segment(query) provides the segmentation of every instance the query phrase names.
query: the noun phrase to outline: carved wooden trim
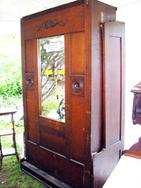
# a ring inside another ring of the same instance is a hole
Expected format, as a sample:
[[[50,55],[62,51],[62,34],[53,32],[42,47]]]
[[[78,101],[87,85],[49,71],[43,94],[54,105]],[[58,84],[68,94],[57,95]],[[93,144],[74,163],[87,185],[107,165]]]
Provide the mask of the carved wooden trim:
[[[38,17],[33,18],[33,20],[31,19],[28,20],[24,19],[21,20],[22,27],[24,28],[23,31],[23,36],[24,40],[41,38],[44,37],[63,34],[68,33],[83,31],[84,31],[85,27],[84,13],[84,6],[82,5],[78,5],[78,6],[67,8],[69,9],[63,9],[59,11],[53,12],[49,14],[43,15],[39,13],[38,12]]]
[[[60,20],[55,19],[53,20],[48,20],[39,25],[38,29],[37,27],[37,32],[40,31],[44,30],[45,28],[45,30],[48,29],[58,26],[63,26],[61,27],[65,26],[65,22],[64,22]]]

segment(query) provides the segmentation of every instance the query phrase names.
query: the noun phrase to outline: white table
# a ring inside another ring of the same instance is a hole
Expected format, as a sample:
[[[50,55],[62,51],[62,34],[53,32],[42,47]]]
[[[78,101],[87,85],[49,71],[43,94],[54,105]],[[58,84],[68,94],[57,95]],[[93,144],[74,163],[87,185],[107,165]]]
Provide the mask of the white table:
[[[123,155],[120,160],[119,162],[110,176],[104,185],[103,188],[141,188],[141,159],[137,157],[131,156],[127,156]]]

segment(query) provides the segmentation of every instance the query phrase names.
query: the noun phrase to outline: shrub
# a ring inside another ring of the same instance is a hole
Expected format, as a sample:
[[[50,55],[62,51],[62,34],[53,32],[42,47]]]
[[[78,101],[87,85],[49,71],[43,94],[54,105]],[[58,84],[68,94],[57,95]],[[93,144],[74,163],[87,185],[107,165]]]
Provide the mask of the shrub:
[[[22,91],[20,80],[18,78],[11,80],[7,80],[3,82],[0,86],[0,95],[4,97],[18,96],[21,95]]]

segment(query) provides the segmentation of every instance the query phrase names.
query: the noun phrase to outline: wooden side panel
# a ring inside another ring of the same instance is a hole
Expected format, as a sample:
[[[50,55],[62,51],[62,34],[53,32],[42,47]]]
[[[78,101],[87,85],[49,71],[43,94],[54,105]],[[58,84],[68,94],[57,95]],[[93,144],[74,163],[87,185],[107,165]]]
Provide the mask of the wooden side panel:
[[[91,87],[92,85],[91,92],[91,141],[91,148],[92,152],[96,152],[100,150],[101,150],[103,141],[102,138],[102,126],[103,122],[102,109],[102,81],[103,77],[102,68],[102,60],[103,56],[102,49],[100,41],[103,42],[100,38],[100,23],[103,22],[115,21],[116,17],[116,11],[114,7],[108,5],[98,1],[93,1],[92,8],[92,15],[93,13],[92,20],[92,34],[91,32],[92,40],[91,38],[92,44],[92,49],[91,53],[92,59],[91,70],[92,68],[91,83]]]
[[[67,33],[82,31],[84,30],[84,6],[82,5],[77,5],[79,6],[71,7],[53,12],[50,12],[43,15],[40,15],[34,18],[25,20],[23,18],[23,24],[24,28],[23,33],[25,39],[27,39],[43,37],[54,35],[57,35]]]
[[[120,158],[123,148],[124,126],[124,24],[119,22],[109,22],[104,24],[104,30],[103,35],[104,33],[103,44],[104,50],[103,79],[104,77],[103,84],[103,93],[104,103],[103,110],[104,114],[103,131],[103,147],[100,152],[93,155],[94,156],[93,160],[94,166],[93,170],[94,176],[94,187],[101,188],[104,183],[116,165]]]
[[[121,70],[121,64],[120,60],[121,56],[120,45],[121,47],[121,41],[120,37],[113,36],[109,36],[110,44],[108,47],[110,49],[106,49],[110,52],[106,58],[106,62],[108,62],[105,66],[105,78],[106,83],[105,87],[106,95],[105,97],[106,109],[105,115],[106,119],[106,145],[110,145],[115,143],[120,140],[121,122],[121,97],[121,81],[122,77]],[[114,45],[114,49],[113,47]],[[115,50],[116,48],[116,52]]]
[[[124,113],[123,109],[124,99],[123,93],[124,95],[124,56],[123,52],[124,44],[123,46],[124,39],[121,33],[122,31],[123,33],[123,25],[120,23],[116,22],[115,24],[111,23],[106,23],[105,26],[105,60],[104,69],[105,79],[104,83],[105,87],[105,147],[107,147],[121,140],[122,140],[123,130],[123,119]]]
[[[99,188],[101,188],[103,185],[105,181],[109,176],[111,172],[112,172],[115,167],[115,166],[118,162],[121,154],[121,147],[123,146],[117,143],[114,147],[108,147],[108,148],[104,150],[104,149],[100,152],[94,156],[93,160],[94,160],[93,170],[94,174],[94,187]]]

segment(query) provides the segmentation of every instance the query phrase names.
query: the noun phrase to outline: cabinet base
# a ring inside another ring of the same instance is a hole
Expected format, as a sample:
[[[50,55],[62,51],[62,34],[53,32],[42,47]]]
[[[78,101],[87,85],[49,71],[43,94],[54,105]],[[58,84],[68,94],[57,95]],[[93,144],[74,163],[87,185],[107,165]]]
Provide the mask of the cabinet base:
[[[72,187],[68,185],[59,180],[54,177],[50,175],[44,171],[38,168],[32,164],[27,161],[25,160],[27,159],[22,159],[20,165],[21,165],[21,169],[26,173],[37,179],[48,186],[48,188],[70,188]]]

